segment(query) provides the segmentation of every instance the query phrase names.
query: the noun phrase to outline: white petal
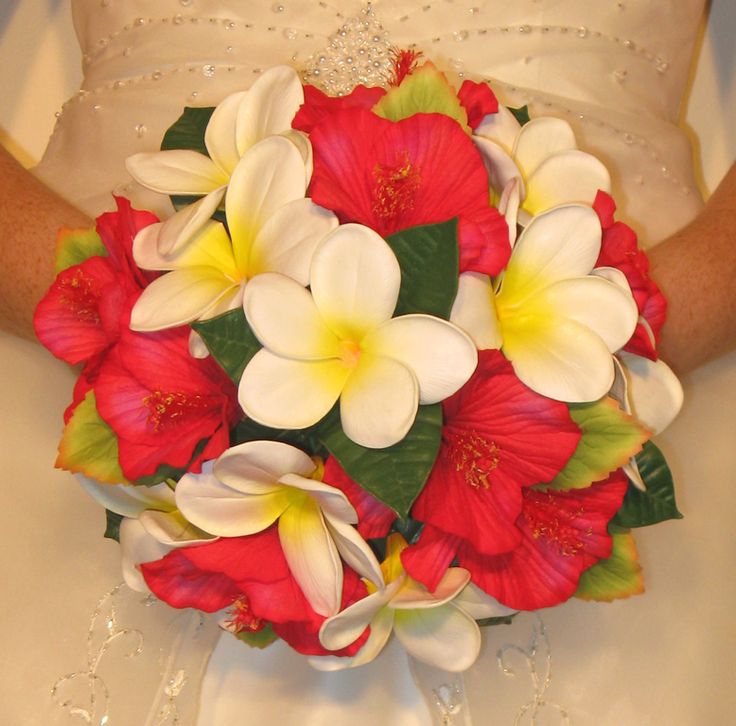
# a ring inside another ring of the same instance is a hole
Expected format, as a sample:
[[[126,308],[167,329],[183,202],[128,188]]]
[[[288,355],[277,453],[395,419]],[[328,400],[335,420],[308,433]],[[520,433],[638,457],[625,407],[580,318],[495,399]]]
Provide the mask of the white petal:
[[[170,547],[187,546],[206,542],[217,538],[198,528],[186,520],[184,516],[178,511],[166,512],[147,510],[140,515],[139,520],[147,532],[159,542]]]
[[[539,117],[531,120],[521,127],[514,146],[513,155],[525,178],[528,179],[541,163],[555,153],[576,148],[575,136],[571,126],[564,120],[551,117]]]
[[[313,171],[313,150],[307,134],[303,132],[293,129],[288,129],[287,131],[283,131],[280,135],[286,138],[295,144],[301,155],[304,162],[307,184],[310,182]]]
[[[527,178],[527,193],[523,207],[533,215],[542,211],[561,204],[580,203],[592,204],[598,191],[610,192],[611,184],[609,171],[600,161],[591,155],[578,150],[568,150],[554,155],[542,162],[532,175]]]
[[[628,383],[628,392],[634,415],[655,434],[661,433],[674,419],[682,407],[683,399],[682,386],[673,371],[662,360],[652,361],[643,357],[622,352],[620,357],[625,366]]]
[[[236,141],[236,122],[239,109],[247,94],[246,90],[229,95],[218,104],[211,116],[206,129],[204,139],[209,155],[218,166],[229,174],[231,174],[241,157]]]
[[[407,582],[391,600],[391,607],[402,610],[429,608],[437,607],[454,599],[470,581],[470,574],[467,570],[457,567],[451,567],[446,571],[434,592],[430,592],[423,586],[412,580],[407,580]]]
[[[570,319],[550,316],[533,315],[503,322],[504,343],[503,352],[513,365],[516,375],[529,387],[536,392],[554,399],[567,402],[583,402],[596,400],[607,393],[614,381],[614,367],[611,353],[602,339],[588,328]]]
[[[122,484],[103,484],[81,474],[75,474],[76,479],[87,492],[91,496],[104,508],[128,518],[136,518],[144,511],[148,509],[156,509],[162,511],[172,511],[175,507],[174,492],[164,483],[151,487],[126,485]]]
[[[510,110],[501,104],[499,104],[498,113],[486,115],[474,131],[474,135],[489,139],[496,142],[502,146],[507,153],[511,154],[517,135],[522,127],[516,118]]]
[[[459,275],[458,291],[452,308],[450,321],[469,335],[479,350],[500,348],[502,344],[502,338],[495,310],[494,295],[489,277],[480,273],[472,272],[466,272]]]
[[[278,272],[290,277],[306,287],[310,281],[310,268],[314,252],[319,244],[326,235],[337,227],[338,221],[333,213],[315,204],[310,199],[305,198],[295,200],[276,210],[259,231],[252,245],[249,263],[249,271],[252,276],[265,272]]]
[[[404,438],[414,422],[419,402],[419,389],[415,375],[403,363],[382,356],[363,353],[357,367],[347,381],[341,396],[340,407],[342,428],[347,437],[356,443],[369,448],[384,448],[394,444]]]
[[[188,520],[203,530],[217,536],[234,537],[260,532],[270,526],[283,512],[289,504],[289,496],[281,487],[269,493],[253,495],[244,494],[222,483],[214,476],[184,475],[176,487],[176,499],[178,508]]]
[[[278,480],[279,484],[299,490],[308,494],[313,501],[318,505],[325,515],[337,521],[348,523],[357,523],[357,513],[345,495],[342,491],[322,481],[291,473],[285,473]]]
[[[286,560],[293,575],[313,609],[319,614],[328,617],[334,615],[339,610],[342,594],[343,570],[337,550],[319,509],[313,502],[309,501],[299,506],[291,505],[279,519],[278,527],[280,540]]]
[[[166,194],[206,194],[228,184],[228,176],[208,157],[198,152],[190,150],[167,150],[167,151],[139,153],[126,158],[126,168],[133,178],[141,184],[155,191]]]
[[[638,318],[638,311],[633,297],[628,289],[624,290],[618,285],[595,275],[556,282],[527,299],[525,311],[533,306],[536,310],[543,311],[550,315],[565,317],[583,324],[598,335],[608,346],[609,351],[614,352],[626,344],[633,334]]]
[[[350,371],[339,361],[294,361],[276,356],[263,348],[254,356],[246,367],[240,383],[238,396],[240,404],[247,416],[264,425],[275,428],[296,429],[305,428],[317,422],[327,414],[339,397]]]
[[[121,523],[120,528],[121,561],[123,577],[128,587],[138,592],[150,592],[140,571],[137,566],[143,563],[155,561],[160,559],[170,552],[172,548],[159,542],[155,538],[148,534],[142,524],[136,519],[124,518]]]
[[[338,357],[340,353],[339,342],[335,335],[324,322],[310,292],[292,279],[277,273],[264,273],[253,278],[246,287],[243,300],[245,314],[252,331],[265,348],[282,357],[306,360],[318,360]]]
[[[241,105],[237,118],[236,132],[237,146],[242,156],[249,148],[267,136],[280,133],[291,128],[291,123],[297,111],[304,100],[303,89],[297,74],[292,68],[285,66],[276,66],[263,73],[248,91],[247,96]]]
[[[362,225],[348,224],[339,227],[325,238],[314,254],[311,271],[311,286],[315,302],[327,324],[342,338],[346,338],[358,343],[367,332],[391,317],[397,302],[401,279],[400,269],[397,259],[388,245],[377,233]]]
[[[559,280],[587,275],[592,269],[599,255],[602,232],[597,214],[589,207],[581,205],[568,205],[551,210],[534,218],[524,230],[517,241],[503,278],[501,296],[511,299],[513,304],[517,304],[534,291]]]
[[[316,467],[314,461],[305,453],[299,449],[286,443],[277,441],[260,440],[243,443],[230,448],[220,455],[213,468],[214,475],[221,481],[231,487],[245,493],[256,494],[267,493],[279,488],[278,479],[284,475],[290,473],[307,477],[313,473]]]
[[[499,212],[504,216],[509,232],[509,242],[512,250],[515,244],[517,236],[517,225],[519,222],[519,209],[521,200],[520,196],[521,192],[521,179],[517,177],[510,180],[503,189],[498,205]]]
[[[227,221],[239,269],[248,269],[251,247],[260,229],[274,212],[286,203],[304,197],[306,187],[304,163],[295,145],[283,137],[270,137],[255,145],[243,156],[231,176],[225,201]]]
[[[470,378],[477,364],[477,351],[472,339],[463,331],[451,323],[436,317],[420,314],[411,314],[392,319],[374,331],[364,339],[363,348],[368,353],[388,357],[403,363],[416,376],[419,387],[420,404],[429,404],[438,402],[453,394]]]
[[[476,147],[480,153],[488,174],[490,185],[495,191],[500,193],[512,179],[519,179],[521,197],[525,195],[521,171],[511,156],[498,143],[474,135],[473,139]]]
[[[201,336],[196,331],[192,329],[189,335],[188,347],[190,355],[194,358],[202,360],[207,358],[210,356],[210,352]]]
[[[476,660],[480,651],[481,639],[479,628],[472,618],[454,605],[450,603],[435,608],[395,611],[394,630],[396,636],[410,654],[419,660],[437,668],[452,672],[461,672],[470,667]]]
[[[218,300],[229,292],[234,291],[238,286],[211,268],[196,267],[172,271],[154,280],[143,292],[132,309],[130,326],[132,330],[148,332],[176,326],[195,320]]]
[[[466,586],[456,597],[453,601],[454,604],[476,620],[488,618],[503,617],[518,612],[503,605],[482,590],[470,581]]]
[[[370,547],[352,525],[331,517],[323,511],[328,528],[340,554],[345,563],[362,577],[369,580],[378,586],[383,586],[383,579],[379,563]]]
[[[348,607],[324,622],[320,628],[319,637],[323,646],[329,650],[338,650],[348,646],[359,637],[367,625],[371,623],[380,610],[385,607],[400,583],[396,581],[383,590],[379,590],[352,604]]]

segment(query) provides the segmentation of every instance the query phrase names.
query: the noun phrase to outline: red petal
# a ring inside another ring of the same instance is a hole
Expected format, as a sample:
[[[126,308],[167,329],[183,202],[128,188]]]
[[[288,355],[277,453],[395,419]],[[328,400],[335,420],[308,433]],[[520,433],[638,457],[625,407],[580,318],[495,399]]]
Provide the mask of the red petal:
[[[605,230],[613,224],[614,220],[614,213],[616,209],[616,205],[611,195],[602,190],[598,190],[593,203],[593,208],[598,215],[603,229]]]
[[[430,592],[434,592],[442,579],[455,556],[461,539],[452,535],[447,534],[427,524],[422,530],[418,542],[404,549],[401,553],[401,561],[407,573],[415,580],[425,585]]]
[[[458,96],[461,103],[466,110],[468,115],[468,124],[474,131],[486,115],[498,113],[498,101],[490,87],[485,83],[477,83],[466,79],[462,84]]]
[[[384,88],[378,87],[357,86],[350,94],[338,97],[329,96],[314,86],[304,85],[304,102],[292,121],[292,128],[311,134],[316,126],[330,116],[341,110],[355,108],[371,110],[386,92]]]

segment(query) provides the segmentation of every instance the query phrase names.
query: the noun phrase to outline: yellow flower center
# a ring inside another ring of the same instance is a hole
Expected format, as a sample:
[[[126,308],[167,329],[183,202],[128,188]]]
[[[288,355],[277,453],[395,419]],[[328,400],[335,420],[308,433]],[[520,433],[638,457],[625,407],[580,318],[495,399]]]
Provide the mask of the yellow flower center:
[[[339,344],[339,358],[346,367],[351,368],[355,368],[359,362],[362,352],[359,344],[352,340],[346,340],[341,340]]]

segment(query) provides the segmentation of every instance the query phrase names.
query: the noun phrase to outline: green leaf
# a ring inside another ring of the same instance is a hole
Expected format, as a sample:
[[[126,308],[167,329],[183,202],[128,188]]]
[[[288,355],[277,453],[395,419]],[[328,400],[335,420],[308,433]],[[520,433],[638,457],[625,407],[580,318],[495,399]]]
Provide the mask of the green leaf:
[[[317,426],[323,443],[351,478],[405,519],[413,502],[421,491],[433,466],[439,450],[442,425],[442,410],[440,404],[420,406],[414,424],[403,440],[389,447],[381,449],[372,449],[361,446],[347,438],[341,427],[338,407],[334,408]]]
[[[455,119],[467,133],[470,133],[468,126],[467,112],[460,102],[455,90],[443,74],[436,69],[431,63],[427,63],[403,80],[399,86],[390,89],[374,107],[373,112],[383,118],[396,122],[419,113],[439,113]]]
[[[563,469],[547,487],[560,490],[589,487],[591,483],[605,479],[613,471],[624,465],[630,458],[640,450],[648,436],[648,432],[633,418],[620,409],[618,403],[611,398],[605,398],[593,403],[569,405],[571,417],[581,430],[582,436],[573,455]]]
[[[315,427],[297,430],[286,430],[267,427],[247,419],[238,424],[234,430],[233,445],[250,441],[263,440],[284,442],[300,449],[311,456],[327,457],[328,453],[320,441],[319,434]]]
[[[644,589],[644,582],[633,535],[627,532],[617,532],[612,534],[613,546],[610,557],[597,563],[582,574],[575,596],[581,599],[610,602],[615,599],[623,598],[642,593]]]
[[[490,617],[477,620],[477,624],[481,627],[486,627],[498,625],[511,625],[514,618],[520,613],[516,612],[505,616]]]
[[[530,121],[530,117],[527,104],[523,106],[518,108],[510,108],[508,109],[514,116],[520,125],[524,125]]]
[[[257,631],[244,630],[236,634],[235,637],[242,642],[252,647],[260,649],[264,649],[280,638],[272,629],[270,624],[266,624],[261,630]]]
[[[211,319],[192,323],[192,327],[200,334],[211,354],[233,381],[238,384],[245,366],[262,346],[249,327],[241,307]]]
[[[629,528],[645,526],[672,519],[680,519],[684,516],[677,510],[673,481],[671,472],[660,450],[653,443],[648,442],[641,453],[636,458],[640,473],[646,485],[646,491],[642,492],[630,483],[621,508],[612,521],[616,525]]]
[[[106,529],[104,533],[104,538],[108,538],[120,542],[120,525],[123,519],[123,515],[111,511],[106,509]]]
[[[445,223],[415,227],[391,235],[387,240],[398,260],[401,270],[401,286],[395,316],[411,313],[424,313],[448,319],[457,292],[459,269],[459,257],[457,237],[457,220],[453,219]]]
[[[161,150],[183,149],[196,151],[209,156],[204,140],[206,127],[214,111],[214,107],[197,108],[193,107],[185,107],[183,113],[165,133],[161,143]]]
[[[82,473],[102,483],[128,483],[121,470],[118,457],[118,443],[116,435],[100,416],[96,408],[96,401],[94,391],[89,391],[83,400],[78,404],[64,429],[59,446],[59,454],[56,461],[55,467],[78,473]]]
[[[94,256],[107,256],[108,253],[100,237],[94,228],[86,229],[78,229],[62,228],[59,232],[57,239],[56,253],[54,270],[56,274],[70,267],[81,263]]]

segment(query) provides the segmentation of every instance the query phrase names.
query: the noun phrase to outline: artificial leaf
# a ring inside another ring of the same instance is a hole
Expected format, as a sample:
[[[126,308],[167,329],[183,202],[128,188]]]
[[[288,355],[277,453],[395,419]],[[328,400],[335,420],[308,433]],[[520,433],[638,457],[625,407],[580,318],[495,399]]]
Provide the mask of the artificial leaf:
[[[77,229],[61,228],[57,236],[56,253],[54,270],[56,274],[70,267],[81,263],[93,256],[107,256],[108,252],[95,228],[81,228]]]
[[[77,405],[64,429],[55,466],[76,473],[82,473],[102,483],[128,483],[121,470],[118,458],[118,443],[116,435],[100,416],[97,410],[94,391],[89,391],[83,400]]]
[[[251,647],[264,649],[280,638],[272,629],[270,624],[266,624],[263,628],[257,631],[243,630],[235,634],[238,639]]]
[[[603,480],[613,471],[626,464],[630,457],[640,451],[649,434],[634,418],[624,412],[615,400],[608,396],[596,402],[580,404],[571,404],[569,408],[571,417],[581,430],[582,436],[574,453],[566,465],[548,486],[560,490],[588,487],[594,482]]]
[[[344,470],[353,480],[397,513],[401,518],[406,518],[412,504],[422,489],[434,464],[440,446],[442,423],[442,412],[440,404],[419,407],[416,419],[411,429],[401,441],[387,448],[377,449],[363,447],[350,440],[342,431],[338,407],[334,408],[317,426],[322,441]]]
[[[468,127],[467,112],[460,102],[456,92],[445,76],[430,63],[426,63],[420,69],[405,77],[398,87],[391,88],[371,110],[380,117],[396,122],[419,113],[439,113],[455,119],[467,133],[471,133]]]
[[[636,456],[639,472],[646,486],[646,491],[642,491],[630,484],[620,510],[612,521],[618,526],[630,528],[645,526],[672,519],[680,519],[683,515],[677,510],[672,474],[660,450],[653,443],[648,442],[641,453]]]
[[[527,104],[523,106],[516,108],[510,108],[508,109],[514,116],[521,126],[524,125],[530,121],[530,117]]]
[[[233,381],[238,384],[245,366],[262,346],[251,330],[247,322],[243,309],[239,307],[214,318],[192,323],[192,327],[200,334],[211,354]]]
[[[236,426],[233,437],[233,445],[249,441],[264,440],[285,442],[300,449],[311,456],[320,456],[325,459],[328,453],[322,445],[316,427],[294,430],[274,429],[255,422],[249,419],[245,419]]]
[[[206,129],[215,107],[185,107],[181,115],[164,134],[161,144],[161,150],[187,149],[209,155],[204,141]]]
[[[477,620],[476,621],[479,627],[488,627],[498,625],[511,625],[518,612],[509,615],[485,618]]]
[[[623,598],[642,593],[644,589],[644,582],[633,535],[627,532],[614,532],[612,536],[613,544],[611,555],[606,559],[598,562],[582,574],[575,596],[581,599],[611,602],[615,599]]]
[[[448,320],[457,291],[459,270],[459,258],[457,236],[457,219],[442,223],[411,228],[395,233],[386,239],[397,258],[401,269],[401,285],[395,315],[402,315],[410,313],[427,313]]]
[[[103,537],[111,539],[120,542],[120,525],[124,517],[120,514],[111,511],[106,509],[106,527]]]

